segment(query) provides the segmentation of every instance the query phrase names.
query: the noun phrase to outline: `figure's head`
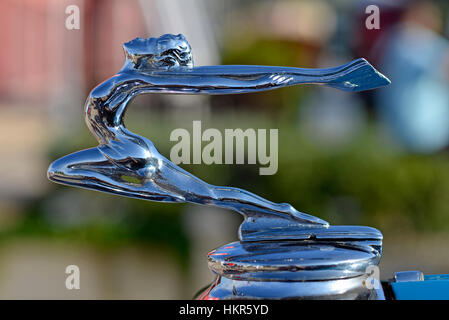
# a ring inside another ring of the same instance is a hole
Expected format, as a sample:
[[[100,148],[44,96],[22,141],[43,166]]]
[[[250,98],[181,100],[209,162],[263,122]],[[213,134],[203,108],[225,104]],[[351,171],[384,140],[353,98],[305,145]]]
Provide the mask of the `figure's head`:
[[[156,38],[136,38],[128,42],[123,45],[126,59],[132,62],[135,69],[161,69],[165,70],[181,67],[193,68],[193,58],[191,52],[191,48],[184,36],[180,34],[176,35],[166,34]]]

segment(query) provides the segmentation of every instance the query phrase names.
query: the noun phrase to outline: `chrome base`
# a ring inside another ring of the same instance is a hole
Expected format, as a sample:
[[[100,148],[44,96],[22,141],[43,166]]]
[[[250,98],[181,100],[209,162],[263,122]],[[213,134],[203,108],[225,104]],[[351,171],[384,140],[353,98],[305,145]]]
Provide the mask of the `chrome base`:
[[[198,299],[383,299],[384,295],[379,281],[372,272],[377,266],[381,258],[382,244],[382,234],[374,228],[355,226],[331,226],[325,231],[320,230],[298,233],[299,240],[265,241],[243,241],[231,243],[211,251],[208,255],[209,268],[217,275],[216,280]]]
[[[217,276],[216,281],[203,293],[197,298],[200,300],[225,300],[230,299],[234,300],[259,299],[280,299],[311,300],[376,300],[385,299],[382,290],[368,289],[364,284],[367,278],[367,274],[354,278],[326,281],[312,281],[304,282],[298,281],[294,282],[276,281],[251,281],[226,279],[227,277]]]

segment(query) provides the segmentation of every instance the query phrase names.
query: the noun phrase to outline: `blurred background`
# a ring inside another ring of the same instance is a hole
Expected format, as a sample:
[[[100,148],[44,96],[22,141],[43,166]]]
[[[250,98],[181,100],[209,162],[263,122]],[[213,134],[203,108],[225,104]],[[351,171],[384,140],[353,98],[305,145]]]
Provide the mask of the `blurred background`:
[[[94,86],[117,72],[123,63],[122,44],[136,37],[158,36],[165,33],[183,33],[191,44],[196,65],[229,64],[254,64],[329,68],[363,56],[392,80],[391,86],[370,92],[354,94],[313,86],[294,87],[263,93],[215,97],[150,95],[136,97],[127,115],[127,127],[153,141],[163,155],[168,156],[174,143],[169,140],[171,131],[178,128],[192,129],[192,120],[202,120],[203,128],[279,128],[279,170],[274,176],[259,176],[259,165],[182,165],[188,170],[209,183],[244,188],[276,202],[289,202],[298,209],[337,224],[358,224],[376,227],[384,233],[384,256],[380,265],[382,279],[390,279],[395,271],[418,269],[426,273],[449,273],[449,30],[447,1],[333,1],[313,0],[295,1],[141,0],[2,0],[0,4],[0,131],[1,135],[0,180],[0,298],[125,298],[164,299],[189,298],[214,278],[207,266],[207,251],[236,239],[241,216],[231,212],[184,204],[161,204],[135,200],[53,184],[46,179],[46,170],[51,161],[69,153],[97,145],[83,121],[83,105],[87,95]],[[72,263],[80,267],[81,290],[67,290],[65,268]],[[366,7],[373,4],[380,8],[380,28],[371,30],[366,27]],[[69,4],[80,8],[80,29],[68,30],[65,26]]]

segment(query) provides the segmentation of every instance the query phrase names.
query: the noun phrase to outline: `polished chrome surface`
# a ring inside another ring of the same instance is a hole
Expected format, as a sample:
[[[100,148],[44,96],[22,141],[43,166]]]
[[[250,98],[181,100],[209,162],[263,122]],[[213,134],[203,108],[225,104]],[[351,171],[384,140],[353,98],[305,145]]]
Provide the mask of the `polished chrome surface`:
[[[262,91],[301,84],[320,84],[348,91],[361,91],[387,85],[389,80],[372,67],[365,59],[359,59],[339,67],[324,69],[306,69],[287,67],[247,66],[212,66],[194,67],[190,45],[182,35],[164,35],[158,38],[137,38],[124,44],[125,62],[121,70],[115,75],[101,83],[90,92],[85,105],[85,118],[88,127],[98,141],[98,146],[71,154],[54,161],[48,169],[48,179],[59,183],[153,201],[168,202],[189,202],[226,208],[239,212],[245,217],[239,231],[239,236],[242,241],[285,239],[303,239],[312,230],[319,229],[319,235],[328,228],[328,223],[318,218],[298,211],[290,205],[273,203],[247,191],[230,187],[221,187],[208,184],[179,167],[160,154],[151,141],[126,129],[124,123],[124,115],[129,103],[139,94],[153,93],[200,94],[204,95],[245,93]],[[347,229],[344,233],[351,234],[358,231]]]
[[[382,234],[374,228],[355,226],[330,226],[326,221],[298,211],[290,205],[273,203],[247,191],[235,188],[214,186],[204,182],[176,165],[159,153],[151,141],[126,129],[124,122],[124,115],[129,103],[139,94],[153,93],[200,94],[207,95],[257,92],[301,84],[320,84],[347,91],[359,91],[372,89],[389,84],[389,80],[372,67],[365,59],[359,59],[339,67],[324,69],[306,69],[287,67],[247,66],[214,66],[194,67],[190,45],[182,35],[164,35],[158,38],[136,39],[124,44],[125,63],[118,73],[100,84],[91,91],[85,104],[85,118],[88,127],[99,143],[96,147],[76,152],[54,161],[48,169],[48,178],[54,182],[152,201],[167,202],[186,202],[227,208],[241,213],[245,218],[239,229],[240,242],[231,243],[209,253],[209,266],[217,275],[217,281],[199,298],[321,298],[362,299],[381,298],[382,291],[369,289],[363,282],[368,278],[367,267],[378,265],[382,252]]]
[[[372,290],[363,285],[364,281],[368,278],[366,275],[356,277],[336,280],[303,282],[301,281],[273,281],[265,282],[241,280],[229,279],[225,277],[218,276],[215,282],[196,299],[202,300],[223,300],[230,299],[234,300],[243,299],[293,299],[302,300],[304,299],[313,300],[317,299],[322,300],[384,300],[383,290]]]
[[[237,280],[272,281],[309,281],[334,280],[361,276],[367,273],[367,267],[371,265],[377,265],[381,257],[381,253],[368,244],[360,243],[356,241],[338,241],[290,240],[263,242],[236,242],[228,244],[208,253],[209,266],[218,275]]]
[[[280,299],[385,299],[382,287],[378,279],[371,277],[370,267],[378,265],[382,254],[382,235],[377,229],[366,227],[342,226],[331,226],[326,229],[310,231],[303,239],[293,240],[259,241],[243,241],[231,243],[209,252],[208,257],[209,267],[217,276],[216,280],[198,299],[249,299],[253,298]],[[366,282],[371,282],[373,286],[368,286]]]

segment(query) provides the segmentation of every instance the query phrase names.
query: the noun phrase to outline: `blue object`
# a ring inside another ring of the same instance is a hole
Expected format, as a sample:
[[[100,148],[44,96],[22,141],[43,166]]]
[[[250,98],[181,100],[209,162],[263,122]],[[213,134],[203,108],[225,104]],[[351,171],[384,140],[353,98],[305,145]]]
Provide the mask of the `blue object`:
[[[441,275],[428,275],[424,276],[424,281],[395,282],[392,282],[392,287],[396,300],[449,300],[449,274],[445,274]]]

